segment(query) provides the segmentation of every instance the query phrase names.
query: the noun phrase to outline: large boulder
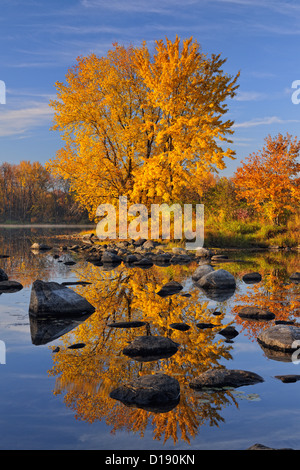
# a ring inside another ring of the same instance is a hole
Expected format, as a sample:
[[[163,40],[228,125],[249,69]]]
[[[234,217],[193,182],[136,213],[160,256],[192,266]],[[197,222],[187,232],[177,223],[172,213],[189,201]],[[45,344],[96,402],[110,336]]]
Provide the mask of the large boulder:
[[[300,328],[295,326],[282,324],[278,324],[268,328],[260,333],[257,338],[258,343],[264,347],[276,350],[287,352],[292,352],[299,348],[300,340]]]
[[[204,388],[211,388],[234,387],[234,388],[242,386],[255,384],[259,382],[263,382],[264,380],[262,377],[255,373],[249,371],[241,370],[230,370],[225,368],[219,369],[215,368],[207,371],[192,380],[189,385],[192,389],[200,390]]]
[[[170,357],[178,351],[179,345],[169,338],[161,336],[144,335],[136,337],[131,343],[123,349],[123,354],[141,362],[146,362]]]
[[[123,384],[111,392],[109,397],[120,401],[128,406],[134,406],[154,412],[165,412],[169,411],[179,403],[180,395],[180,386],[177,380],[165,374],[157,373],[156,374],[146,375],[138,377],[127,383]]]
[[[84,298],[71,289],[56,282],[46,282],[39,280],[35,280],[32,286],[29,309],[30,314],[39,315],[51,314],[55,315],[58,314],[62,316],[67,315],[84,315],[93,313],[96,309]]]
[[[233,275],[227,271],[223,269],[219,269],[208,273],[201,277],[198,281],[198,285],[204,289],[232,289],[236,287],[236,283],[235,279]]]

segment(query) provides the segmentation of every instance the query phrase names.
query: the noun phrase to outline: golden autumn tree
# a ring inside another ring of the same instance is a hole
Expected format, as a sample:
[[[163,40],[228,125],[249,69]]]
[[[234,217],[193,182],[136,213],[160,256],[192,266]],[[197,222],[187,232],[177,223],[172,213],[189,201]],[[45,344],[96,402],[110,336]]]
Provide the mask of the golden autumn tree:
[[[75,66],[68,71],[65,83],[56,82],[57,100],[50,102],[55,112],[53,129],[60,131],[66,145],[58,152],[56,158],[48,163],[48,167],[53,173],[69,180],[72,190],[80,202],[89,212],[93,220],[98,204],[116,201],[120,195],[127,196],[129,202],[156,203],[180,201],[187,185],[191,188],[198,185],[199,177],[225,167],[224,159],[234,157],[234,151],[222,146],[230,143],[233,121],[224,119],[227,109],[227,99],[235,96],[237,85],[238,73],[234,78],[221,70],[226,60],[217,55],[208,57],[201,52],[200,45],[191,38],[181,42],[178,37],[173,41],[156,41],[155,52],[152,56],[145,42],[139,47],[125,47],[115,44],[105,57],[90,56],[78,58]]]
[[[251,154],[248,158],[246,163],[242,162],[243,166],[238,169],[234,178],[234,182],[241,198],[245,199],[249,205],[253,207],[258,213],[276,224],[280,223],[288,213],[293,213],[299,207],[300,197],[300,164],[299,159],[300,141],[288,134],[285,136],[279,134],[273,138],[269,135],[265,140],[265,145],[260,152]]]

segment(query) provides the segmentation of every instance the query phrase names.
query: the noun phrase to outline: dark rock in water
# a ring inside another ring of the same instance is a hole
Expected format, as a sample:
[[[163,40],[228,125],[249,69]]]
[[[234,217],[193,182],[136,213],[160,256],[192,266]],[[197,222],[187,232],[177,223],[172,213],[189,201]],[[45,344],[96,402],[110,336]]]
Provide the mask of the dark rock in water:
[[[125,261],[126,263],[130,264],[135,262],[139,260],[138,259],[137,256],[133,254],[130,254],[126,256]]]
[[[78,315],[72,317],[69,315],[66,317],[61,316],[61,317],[49,315],[42,317],[30,314],[29,315],[31,338],[32,344],[37,345],[44,345],[64,335],[80,325],[82,323],[88,318],[89,318],[90,314],[78,317]]]
[[[114,322],[107,325],[110,327],[117,328],[135,328],[143,326],[147,324],[146,322],[140,321],[122,321],[118,322]]]
[[[290,280],[300,282],[300,272],[296,272],[294,273],[290,276]]]
[[[173,323],[169,325],[170,328],[182,331],[186,331],[190,329],[190,326],[185,323]]]
[[[0,282],[5,281],[9,280],[8,279],[8,277],[4,270],[0,268]]]
[[[262,280],[262,276],[257,272],[251,272],[253,273],[248,273],[243,276],[243,281],[248,284],[253,284],[261,281]]]
[[[247,319],[264,320],[271,320],[275,318],[275,316],[270,310],[257,307],[253,306],[255,307],[244,307],[238,312],[238,316],[241,318]]]
[[[171,281],[163,285],[163,286],[157,293],[158,296],[164,297],[168,296],[173,295],[179,292],[183,289],[183,286],[179,283],[175,281]]]
[[[280,324],[293,325],[295,322],[291,320],[292,321],[286,320],[275,320],[275,325]]]
[[[190,263],[192,260],[192,259],[189,255],[185,254],[175,254],[170,260],[171,264],[178,264],[182,265]]]
[[[173,341],[169,338],[161,336],[140,336],[135,338],[128,346],[123,349],[123,354],[132,358],[139,361],[150,362],[148,361],[157,360],[163,358],[168,358],[175,354],[178,350],[179,345]]]
[[[231,339],[237,336],[240,333],[232,326],[227,326],[218,332],[218,333],[227,338],[229,338]]]
[[[196,328],[197,327],[200,329],[215,328],[213,327],[217,326],[211,323],[205,323],[200,322],[196,324]]]
[[[16,281],[12,281],[9,280],[5,281],[1,281],[0,284],[0,293],[12,293],[20,291],[22,288],[23,290],[23,285],[20,283]]]
[[[148,258],[143,258],[139,260],[135,262],[134,261],[134,266],[143,267],[149,267],[153,266],[153,261]]]
[[[51,247],[45,244],[41,243],[34,243],[31,247],[32,250],[34,250],[47,251],[51,249]]]
[[[218,269],[207,274],[201,277],[198,281],[198,285],[204,289],[231,289],[236,287],[235,279],[233,275],[227,271],[222,269]]]
[[[72,266],[70,265],[74,265],[77,263],[74,261],[65,261],[64,264],[67,265]]]
[[[86,346],[85,343],[78,343],[68,346],[68,349],[80,349]]]
[[[58,314],[63,316],[68,314],[73,315],[77,314],[79,315],[92,314],[96,309],[84,298],[71,289],[56,282],[44,282],[40,280],[35,280],[32,286],[29,309],[29,313],[37,315],[52,314]]]
[[[177,380],[165,374],[159,373],[155,374],[141,376],[129,382],[122,385],[115,389],[110,393],[110,397],[119,401],[128,406],[132,406],[154,412],[166,412],[171,410],[179,403],[180,395],[180,386]]]
[[[223,368],[221,369],[212,369],[205,372],[200,375],[190,382],[189,386],[194,389],[199,390],[206,388],[238,387],[242,386],[255,384],[259,382],[263,382],[264,380],[262,377],[255,373],[249,371],[239,370],[231,370]]]
[[[205,295],[208,299],[218,302],[223,302],[227,300],[233,296],[235,292],[235,288],[227,289],[204,289],[200,288],[200,289]],[[199,287],[197,283],[194,284],[199,288]]]
[[[300,380],[300,375],[292,374],[288,375],[278,375],[274,377],[280,380],[284,383],[294,383]]]
[[[140,246],[142,246],[147,240],[148,239],[141,238],[133,241],[133,245],[137,247]]]
[[[263,346],[271,349],[278,350],[286,352],[292,352],[299,348],[300,334],[300,328],[295,326],[289,325],[283,325],[279,324],[270,327],[260,333],[257,338],[258,343]]]
[[[159,254],[155,254],[152,258],[152,262],[153,260],[154,264],[161,265],[161,266],[168,265],[170,264],[171,256],[169,253],[157,253]]]
[[[102,263],[115,264],[121,263],[122,259],[121,257],[111,251],[105,251],[102,255],[102,259],[101,257]]]

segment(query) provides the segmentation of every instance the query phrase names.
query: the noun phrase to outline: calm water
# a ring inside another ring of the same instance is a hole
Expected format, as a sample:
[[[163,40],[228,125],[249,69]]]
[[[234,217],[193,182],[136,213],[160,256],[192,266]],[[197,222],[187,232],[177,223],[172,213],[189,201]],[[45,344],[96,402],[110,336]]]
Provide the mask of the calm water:
[[[76,264],[68,266],[63,263],[71,256],[55,250],[44,253],[33,253],[29,248],[34,241],[54,242],[48,235],[55,235],[55,230],[40,229],[0,229],[0,254],[10,255],[0,259],[0,267],[6,271],[10,279],[21,282],[24,288],[18,292],[0,294],[0,339],[6,347],[0,359],[0,413],[1,449],[84,449],[121,450],[131,449],[164,450],[217,450],[228,449],[243,450],[258,442],[271,447],[300,449],[300,383],[283,383],[274,376],[286,374],[300,374],[300,366],[284,356],[271,356],[259,346],[256,340],[257,334],[273,322],[242,321],[236,314],[240,305],[257,305],[269,308],[275,313],[277,319],[298,321],[300,310],[299,286],[288,281],[290,274],[300,270],[299,255],[294,253],[230,253],[229,261],[219,265],[234,274],[237,280],[237,289],[233,295],[223,301],[209,298],[191,282],[191,275],[197,265],[160,267],[156,266],[149,269],[127,268],[122,264],[112,271],[86,262],[82,256],[75,253],[71,255]],[[38,344],[35,325],[29,317],[28,310],[32,282],[37,279],[58,281],[89,281],[90,285],[70,287],[86,297],[96,308],[95,313],[82,322],[52,324],[51,332],[57,337],[44,344]],[[151,373],[159,370],[178,379],[181,389],[180,403],[170,411],[163,413],[153,413],[138,408],[128,407],[109,397],[110,390],[142,373]],[[146,320],[152,334],[167,335],[180,344],[180,350],[171,358],[143,363],[130,359],[121,353],[123,349],[135,336],[146,334],[145,327],[128,329],[110,328],[111,321],[131,320]],[[194,392],[189,386],[189,381],[205,370],[219,365],[256,372],[264,378],[263,383],[231,390],[206,393]],[[172,279],[182,283],[184,287],[180,294],[161,299],[156,293],[162,285]],[[264,279],[259,284],[247,285],[241,280],[244,273],[258,270]],[[229,343],[219,332],[222,327],[233,324],[240,333]],[[173,322],[185,322],[192,327],[184,332],[168,328]],[[213,323],[215,328],[202,330],[195,326],[200,321]],[[69,345],[81,342],[86,346],[80,349],[68,349]],[[64,233],[61,227],[56,233]],[[52,257],[56,252],[60,258]]]

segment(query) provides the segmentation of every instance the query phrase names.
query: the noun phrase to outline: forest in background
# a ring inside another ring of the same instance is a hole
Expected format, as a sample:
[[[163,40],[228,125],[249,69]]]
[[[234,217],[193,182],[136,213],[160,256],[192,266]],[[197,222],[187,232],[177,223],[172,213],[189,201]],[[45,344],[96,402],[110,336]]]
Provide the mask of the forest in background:
[[[86,211],[80,207],[69,190],[69,186],[67,181],[53,176],[38,162],[23,161],[18,164],[3,163],[0,167],[0,223],[87,223],[89,219]]]

